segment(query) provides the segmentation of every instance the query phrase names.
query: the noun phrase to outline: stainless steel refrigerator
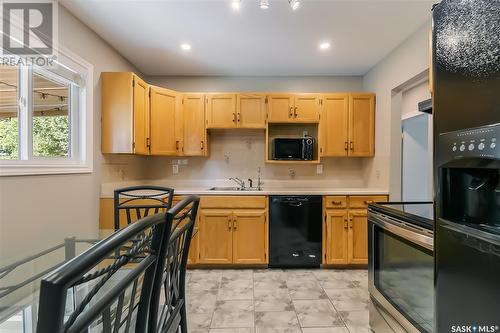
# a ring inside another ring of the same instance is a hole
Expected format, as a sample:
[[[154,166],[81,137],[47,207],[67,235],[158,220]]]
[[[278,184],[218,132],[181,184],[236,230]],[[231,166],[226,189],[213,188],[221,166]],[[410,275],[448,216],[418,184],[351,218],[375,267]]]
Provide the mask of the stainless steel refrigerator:
[[[444,0],[433,8],[433,39],[432,43],[434,138],[435,250],[435,332],[500,332],[500,116],[500,0]]]

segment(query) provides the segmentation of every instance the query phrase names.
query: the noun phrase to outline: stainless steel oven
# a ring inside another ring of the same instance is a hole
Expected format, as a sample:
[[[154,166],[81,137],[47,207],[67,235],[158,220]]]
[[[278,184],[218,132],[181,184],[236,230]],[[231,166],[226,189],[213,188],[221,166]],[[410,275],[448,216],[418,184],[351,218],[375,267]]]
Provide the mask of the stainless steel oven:
[[[433,208],[432,203],[381,203],[370,205],[368,214],[369,226],[369,292],[374,305],[370,311],[370,323],[376,333],[395,332],[433,332],[434,305],[434,284],[433,229],[432,216]]]

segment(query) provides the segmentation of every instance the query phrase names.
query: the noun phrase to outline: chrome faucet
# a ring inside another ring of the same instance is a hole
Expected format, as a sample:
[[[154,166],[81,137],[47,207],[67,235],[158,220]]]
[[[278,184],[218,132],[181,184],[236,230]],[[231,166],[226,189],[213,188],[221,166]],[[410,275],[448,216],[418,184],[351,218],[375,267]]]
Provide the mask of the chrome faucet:
[[[262,168],[258,167],[258,175],[257,186],[257,190],[260,191],[262,190],[262,186],[264,183],[262,182],[261,175],[261,169]]]
[[[245,184],[244,180],[242,180],[236,177],[235,178],[232,177],[228,179],[231,180],[237,183],[239,186],[241,190],[245,190],[246,187]]]

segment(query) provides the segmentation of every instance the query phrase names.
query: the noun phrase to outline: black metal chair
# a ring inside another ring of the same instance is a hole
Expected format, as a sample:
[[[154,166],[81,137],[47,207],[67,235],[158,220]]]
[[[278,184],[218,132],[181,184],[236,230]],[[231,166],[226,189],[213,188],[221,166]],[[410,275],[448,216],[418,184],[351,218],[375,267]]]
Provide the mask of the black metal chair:
[[[167,210],[171,208],[174,193],[174,189],[165,187],[153,186],[133,186],[114,190],[114,224],[115,230],[119,230],[122,227],[120,223],[121,212],[125,211],[126,225],[128,225],[144,217],[149,216],[151,212],[157,214],[161,212],[166,213]]]
[[[187,321],[185,291],[185,285],[186,269],[190,243],[193,233],[199,202],[199,198],[195,196],[191,196],[181,201],[167,212],[167,220],[171,225],[172,230],[169,238],[167,247],[162,246],[162,251],[159,256],[159,263],[157,268],[151,301],[149,325],[149,333],[164,332],[172,333],[178,332],[180,327],[182,333],[187,333]]]
[[[41,285],[37,329],[37,333],[84,332],[94,331],[108,333],[115,332],[146,332],[155,276],[160,257],[164,260],[165,255],[166,241],[170,235],[172,219],[165,214],[157,214],[142,219],[116,232],[65,264],[42,280]],[[68,293],[76,296],[67,304]]]

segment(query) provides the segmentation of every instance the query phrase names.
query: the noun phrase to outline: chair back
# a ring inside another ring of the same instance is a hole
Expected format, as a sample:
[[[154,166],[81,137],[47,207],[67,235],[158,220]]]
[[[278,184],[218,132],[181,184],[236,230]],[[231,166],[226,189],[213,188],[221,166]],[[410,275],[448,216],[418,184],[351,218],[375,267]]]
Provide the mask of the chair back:
[[[165,213],[171,208],[173,199],[174,189],[165,187],[153,186],[133,186],[114,190],[114,228],[117,230],[124,226],[122,221],[125,220],[126,226],[144,217],[161,212]]]
[[[159,262],[157,268],[151,301],[149,325],[149,332],[178,332],[180,326],[182,332],[187,332],[185,294],[185,285],[186,269],[189,249],[197,214],[199,202],[199,198],[195,196],[189,196],[177,204],[167,212],[167,221],[172,226],[167,248],[162,246],[162,251],[159,256]]]
[[[148,313],[156,270],[162,248],[167,243],[162,240],[169,238],[172,218],[167,219],[166,214],[156,214],[142,219],[116,232],[65,264],[41,281],[37,333],[83,332],[145,332],[147,328]]]

